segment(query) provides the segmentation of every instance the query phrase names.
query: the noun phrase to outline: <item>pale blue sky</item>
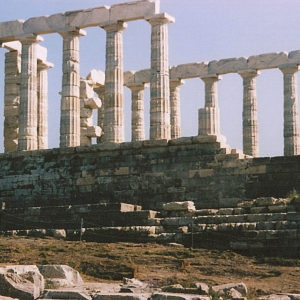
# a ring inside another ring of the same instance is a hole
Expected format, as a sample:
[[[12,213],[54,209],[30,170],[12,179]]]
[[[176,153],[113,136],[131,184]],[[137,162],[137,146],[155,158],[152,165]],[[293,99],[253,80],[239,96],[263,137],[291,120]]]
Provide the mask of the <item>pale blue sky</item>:
[[[170,65],[206,61],[225,58],[247,56],[271,52],[298,50],[300,46],[300,0],[161,0],[161,11],[168,13],[176,18],[176,23],[169,26],[169,41]],[[260,156],[283,155],[283,88],[282,75],[279,70],[262,71],[257,81],[260,147]],[[26,19],[34,16],[47,15],[59,12],[114,4],[127,1],[109,0],[0,0],[1,5],[0,14],[0,21],[5,21],[17,19]],[[221,131],[227,137],[228,143],[232,148],[242,148],[242,80],[237,74],[223,75],[219,85],[219,96],[221,119]],[[49,72],[49,147],[58,147],[60,98],[58,94],[61,88],[61,78],[62,40],[58,34],[43,35],[45,40],[41,45],[48,47],[48,60],[56,65]],[[125,70],[136,70],[150,67],[150,25],[144,21],[128,22],[128,28],[124,33],[124,62]],[[182,120],[183,136],[197,135],[198,123],[198,109],[204,105],[204,85],[200,79],[187,80],[181,90],[182,106]],[[88,28],[86,37],[81,38],[81,75],[86,76],[92,68],[104,70],[105,58],[105,31],[99,28]],[[0,132],[3,132],[3,111],[4,49],[1,49],[0,62]],[[125,88],[125,106],[126,140],[130,140],[130,92]],[[146,92],[146,123],[149,124],[149,88]],[[3,139],[0,138],[0,152],[3,152]]]

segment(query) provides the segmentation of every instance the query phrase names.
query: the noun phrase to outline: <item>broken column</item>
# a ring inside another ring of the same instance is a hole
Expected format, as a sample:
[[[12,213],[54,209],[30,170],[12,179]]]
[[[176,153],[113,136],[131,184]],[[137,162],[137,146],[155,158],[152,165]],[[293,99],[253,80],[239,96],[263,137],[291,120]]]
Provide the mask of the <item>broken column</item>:
[[[48,149],[48,69],[53,67],[53,64],[45,62],[38,60],[37,69],[37,96],[38,100],[37,109],[37,137],[38,149]]]
[[[283,73],[284,83],[284,155],[287,156],[296,155],[300,154],[299,135],[298,111],[297,88],[297,73],[300,68],[296,65],[281,66],[280,69]]]
[[[128,87],[131,91],[131,101],[132,99],[131,108],[131,140],[134,141],[138,141],[145,140],[144,116],[144,91],[146,87],[146,84],[142,84],[127,85]]]
[[[37,57],[36,44],[42,40],[42,38],[38,36],[31,36],[20,39],[22,44],[21,67],[20,101],[19,120],[19,127],[18,150],[37,150],[37,78]]]
[[[61,111],[60,136],[60,147],[74,147],[80,145],[80,93],[79,91],[80,87],[79,44],[79,38],[86,33],[82,30],[67,31],[69,32],[60,33],[63,38],[63,71],[62,88]]]
[[[104,123],[104,104],[105,86],[104,88],[105,82],[105,75],[102,71],[93,69],[88,75],[86,78],[92,84],[94,93],[96,93],[101,102],[101,106],[98,108],[97,123],[101,130],[101,135],[97,137],[97,143],[101,143],[104,139],[103,135],[104,135],[103,131]]]
[[[92,137],[101,137],[101,131],[102,131],[100,127],[93,124],[93,110],[97,109],[98,110],[101,106],[101,100],[94,96],[94,92],[92,84],[90,84],[88,80],[82,79],[80,81],[80,124],[81,128],[80,141],[80,146],[87,146],[92,144]]]
[[[180,86],[185,82],[182,80],[171,80],[170,83],[170,113],[171,133],[171,139],[176,139],[181,137],[181,119],[180,98]]]
[[[218,103],[217,82],[222,78],[217,75],[212,75],[212,76],[201,78],[205,84],[205,107],[199,109],[199,126],[198,135],[214,135],[220,137],[220,131],[219,108]]]
[[[166,139],[170,139],[171,135],[170,124],[169,80],[168,42],[168,24],[174,22],[174,18],[164,13],[153,16],[150,20],[148,20],[151,25],[151,70],[150,93],[151,97],[150,106],[150,140]]]
[[[124,107],[123,82],[124,82],[123,75],[123,30],[128,26],[123,22],[120,22],[108,25],[103,27],[106,32],[106,59],[105,82],[105,89],[104,104],[105,108],[104,117],[104,138],[105,142],[110,142],[119,143],[124,142],[124,115],[123,111]]]
[[[17,151],[18,146],[19,118],[20,87],[21,58],[21,45],[18,41],[13,43],[5,43],[1,46],[9,50],[9,52],[5,53],[5,76],[4,99],[4,151],[7,152]]]
[[[259,153],[258,127],[257,110],[256,82],[256,78],[259,72],[255,70],[249,70],[247,71],[243,71],[239,73],[243,79],[243,150],[244,154],[250,155],[254,157],[258,157]]]

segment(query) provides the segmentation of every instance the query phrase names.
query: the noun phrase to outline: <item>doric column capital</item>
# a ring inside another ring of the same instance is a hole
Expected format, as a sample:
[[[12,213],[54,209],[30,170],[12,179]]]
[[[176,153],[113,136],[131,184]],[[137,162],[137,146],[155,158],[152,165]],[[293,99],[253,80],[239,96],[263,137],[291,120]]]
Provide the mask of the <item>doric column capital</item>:
[[[248,70],[243,70],[238,72],[238,73],[243,79],[248,78],[254,78],[258,76],[259,74],[260,76],[260,72],[258,70],[250,69]]]
[[[100,27],[102,28],[106,31],[109,32],[113,31],[118,32],[125,30],[127,27],[127,23],[126,23],[122,21],[118,21],[118,22],[112,24],[108,24]]]
[[[147,21],[152,25],[163,24],[173,23],[175,22],[175,18],[171,16],[166,13],[161,13],[152,16],[148,18],[147,17]]]
[[[222,77],[221,76],[216,74],[211,74],[213,75],[209,75],[204,77],[200,77],[202,81],[203,79],[204,83],[211,83],[216,82],[222,79]]]
[[[52,63],[38,60],[37,69],[39,71],[47,70],[54,67],[54,64]]]
[[[299,69],[299,66],[294,64],[285,64],[287,65],[283,65],[279,66],[279,69],[285,74],[292,74],[296,73]]]
[[[29,45],[37,43],[44,41],[43,37],[39,35],[36,35],[32,34],[32,35],[17,37],[16,39],[22,43],[22,45],[27,44]]]
[[[184,84],[185,82],[184,80],[180,79],[176,79],[174,80],[170,79],[170,88],[176,88]]]
[[[60,35],[64,38],[68,38],[77,37],[86,36],[86,34],[87,34],[85,30],[79,29],[74,29],[76,28],[63,32],[59,32]]]
[[[132,91],[140,91],[144,90],[149,86],[145,83],[129,83],[125,85]]]

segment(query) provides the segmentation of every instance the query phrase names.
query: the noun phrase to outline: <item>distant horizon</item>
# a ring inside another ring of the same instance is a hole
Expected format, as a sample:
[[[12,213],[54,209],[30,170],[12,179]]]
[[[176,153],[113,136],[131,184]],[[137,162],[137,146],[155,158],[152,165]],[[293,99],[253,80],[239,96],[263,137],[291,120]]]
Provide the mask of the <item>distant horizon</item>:
[[[169,60],[170,66],[186,63],[209,61],[237,57],[246,57],[267,53],[297,50],[300,49],[299,24],[300,0],[297,4],[292,0],[273,0],[271,5],[269,0],[201,0],[160,0],[161,10],[175,17],[175,23],[169,25]],[[257,91],[259,124],[260,156],[277,156],[283,154],[283,79],[280,70],[262,70],[257,79]],[[242,149],[242,109],[243,89],[241,76],[235,74],[224,75],[218,85],[221,122],[221,133],[225,136],[230,147]],[[100,0],[44,0],[41,5],[38,0],[12,0],[4,5],[0,13],[0,22],[46,15],[73,10],[110,5],[132,1]],[[62,38],[57,34],[43,35],[44,41],[41,45],[48,48],[48,61],[54,63],[54,68],[49,71],[49,148],[59,147],[59,129],[60,97],[62,70]],[[151,26],[145,21],[128,22],[128,27],[124,32],[124,71],[150,68],[150,42]],[[182,136],[197,136],[198,128],[198,109],[204,106],[204,85],[201,79],[187,79],[181,89]],[[81,77],[85,77],[93,68],[105,71],[105,31],[100,28],[85,28],[88,36],[80,38],[80,59]],[[6,51],[2,48],[0,59],[0,130],[0,152],[3,152],[3,129],[4,55]],[[131,95],[128,89],[124,87],[125,103],[125,131],[126,141],[130,141],[130,117]],[[149,138],[149,87],[145,93],[146,138]]]

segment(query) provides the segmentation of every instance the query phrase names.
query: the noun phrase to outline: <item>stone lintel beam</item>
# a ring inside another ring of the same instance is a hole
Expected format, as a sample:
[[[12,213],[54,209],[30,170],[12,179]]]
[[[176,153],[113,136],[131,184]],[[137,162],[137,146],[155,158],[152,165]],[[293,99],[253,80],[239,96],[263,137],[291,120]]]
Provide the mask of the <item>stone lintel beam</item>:
[[[284,156],[299,155],[300,153],[299,125],[299,120],[297,86],[297,73],[299,69],[299,65],[285,65],[280,67],[280,69],[283,73],[284,85]]]
[[[141,1],[136,1],[118,4],[111,6],[105,6],[73,11],[68,11],[64,13],[59,13],[48,16],[42,16],[30,18],[25,21],[21,20],[2,22],[0,24],[0,42],[7,42],[16,40],[16,37],[21,35],[38,34],[45,34],[68,31],[71,28],[82,28],[98,26],[103,26],[120,21],[124,22],[148,18],[159,12],[159,0],[139,0]]]
[[[256,82],[256,77],[261,73],[256,70],[246,70],[239,73],[243,79],[243,152],[248,155],[255,157],[258,157],[259,153],[258,123],[257,110]]]

